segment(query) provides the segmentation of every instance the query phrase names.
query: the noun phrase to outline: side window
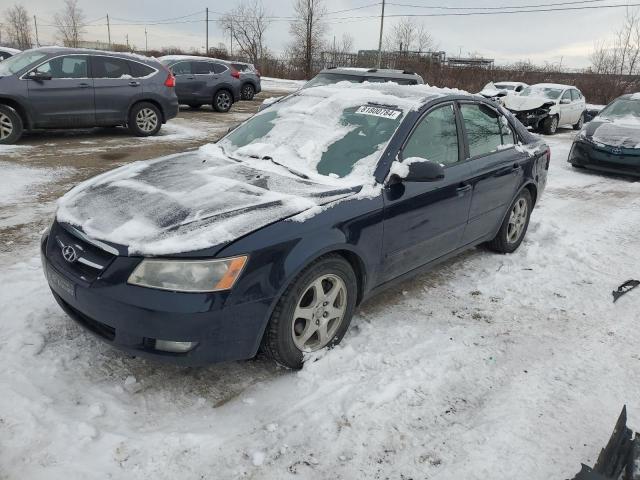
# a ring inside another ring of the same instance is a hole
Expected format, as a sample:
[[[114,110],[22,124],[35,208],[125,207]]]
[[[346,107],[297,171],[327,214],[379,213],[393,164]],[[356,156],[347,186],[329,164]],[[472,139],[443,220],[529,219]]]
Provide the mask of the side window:
[[[571,92],[573,101],[577,101],[583,98],[580,92],[576,89],[572,89]]]
[[[192,73],[191,66],[191,62],[179,62],[170,67],[174,75],[188,75]]]
[[[224,72],[229,69],[224,65],[216,63],[214,63],[213,66],[213,72],[217,74],[219,74]]]
[[[562,100],[567,100],[571,101],[572,100],[571,93],[571,89],[570,89],[566,91],[565,92],[562,96]]]
[[[455,164],[459,159],[459,150],[458,137],[454,111],[452,104],[447,104],[428,113],[420,122],[414,130],[401,153],[404,159],[415,157],[423,158],[433,162],[445,165]]]
[[[52,78],[62,79],[77,78],[88,78],[88,65],[87,56],[66,56],[54,58],[36,68],[37,71],[50,74]]]
[[[127,63],[129,63],[129,67],[131,71],[131,75],[135,78],[142,78],[151,75],[155,70],[151,67],[137,62],[131,61]]]
[[[131,77],[131,73],[129,67],[129,62],[123,59],[99,56],[95,56],[91,58],[92,64],[92,74],[93,78],[124,78]]]
[[[470,157],[476,157],[497,151],[502,144],[502,129],[500,123],[499,116],[493,109],[481,104],[462,104],[460,107],[468,138]]]
[[[214,71],[212,62],[196,61],[192,63],[192,73],[200,75],[208,75]]]

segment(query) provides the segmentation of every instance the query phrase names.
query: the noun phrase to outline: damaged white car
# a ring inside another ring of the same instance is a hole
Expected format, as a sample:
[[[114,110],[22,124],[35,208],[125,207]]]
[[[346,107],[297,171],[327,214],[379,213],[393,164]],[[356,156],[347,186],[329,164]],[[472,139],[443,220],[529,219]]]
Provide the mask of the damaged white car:
[[[576,130],[580,130],[584,123],[586,107],[585,99],[581,92],[575,87],[567,85],[542,83],[526,87],[518,96],[506,96],[503,104],[517,117],[520,122],[536,131],[540,131],[548,135],[554,134],[560,126],[570,125]]]
[[[522,82],[502,81],[500,82],[488,82],[478,94],[484,97],[502,103],[504,102],[504,97],[512,95],[518,95],[529,85]]]

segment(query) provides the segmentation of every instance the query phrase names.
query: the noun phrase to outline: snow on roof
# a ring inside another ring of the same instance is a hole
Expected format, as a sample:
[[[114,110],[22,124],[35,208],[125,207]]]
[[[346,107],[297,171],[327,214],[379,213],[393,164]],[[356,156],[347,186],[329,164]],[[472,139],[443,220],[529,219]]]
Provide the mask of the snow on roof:
[[[558,89],[575,88],[577,88],[571,85],[558,84],[552,83],[538,83],[530,86],[535,89],[540,88],[554,88]]]
[[[526,86],[529,85],[523,82],[507,81],[496,81],[495,80],[494,85],[499,85],[518,86]]]
[[[100,55],[110,55],[123,57],[133,59],[149,62],[150,61],[157,61],[158,59],[152,56],[147,56],[131,52],[120,52],[114,51],[83,48],[76,48],[60,46],[47,46],[36,48],[31,50],[41,51],[51,53],[66,52],[64,51]]]
[[[199,61],[215,61],[225,63],[229,63],[229,61],[224,60],[205,56],[189,55],[180,55],[174,54],[176,55],[166,55],[158,58],[162,62],[168,62],[184,60]]]
[[[14,55],[21,52],[22,51],[14,48],[1,46],[0,45],[0,49],[7,52],[14,54]]]

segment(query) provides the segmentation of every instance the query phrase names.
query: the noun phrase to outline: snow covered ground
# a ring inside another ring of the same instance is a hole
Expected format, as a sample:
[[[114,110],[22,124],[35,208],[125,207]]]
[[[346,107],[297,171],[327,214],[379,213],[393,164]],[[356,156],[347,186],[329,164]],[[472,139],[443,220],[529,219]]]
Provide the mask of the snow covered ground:
[[[341,346],[310,359],[302,372],[283,371],[263,360],[217,365],[204,369],[181,369],[126,357],[85,333],[62,313],[50,295],[41,271],[36,243],[0,255],[0,478],[56,479],[237,478],[284,479],[427,478],[560,480],[576,474],[581,462],[591,465],[608,439],[623,403],[629,405],[630,425],[640,429],[640,290],[633,291],[613,305],[611,291],[630,278],[640,278],[640,182],[575,170],[565,162],[574,132],[565,131],[551,138],[552,161],[547,190],[534,213],[526,240],[515,254],[503,257],[478,248],[361,306]],[[5,190],[13,177],[1,175],[0,187]]]
[[[268,91],[278,92],[289,93],[302,87],[307,80],[291,80],[268,77],[263,76],[261,79],[261,85],[263,90]]]

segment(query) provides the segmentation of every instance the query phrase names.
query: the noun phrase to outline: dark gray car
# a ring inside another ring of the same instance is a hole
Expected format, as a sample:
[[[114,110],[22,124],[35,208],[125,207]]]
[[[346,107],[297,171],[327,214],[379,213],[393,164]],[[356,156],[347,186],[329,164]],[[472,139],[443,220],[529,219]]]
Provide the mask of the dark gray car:
[[[199,108],[205,104],[210,104],[217,112],[228,112],[233,104],[240,100],[241,82],[239,72],[224,61],[206,57],[179,55],[160,56],[160,62],[171,70],[176,78],[176,92],[180,104],[188,105],[193,108]]]
[[[241,100],[252,100],[256,94],[261,92],[261,76],[259,71],[253,64],[242,62],[228,62],[229,65],[234,68],[240,73],[241,87]]]
[[[91,50],[51,47],[24,51],[0,63],[0,143],[15,143],[25,130],[45,128],[79,128],[101,126],[126,126],[137,136],[155,135],[166,121],[176,116],[178,112],[178,101],[174,91],[175,81],[173,75],[156,60],[140,56]]]

